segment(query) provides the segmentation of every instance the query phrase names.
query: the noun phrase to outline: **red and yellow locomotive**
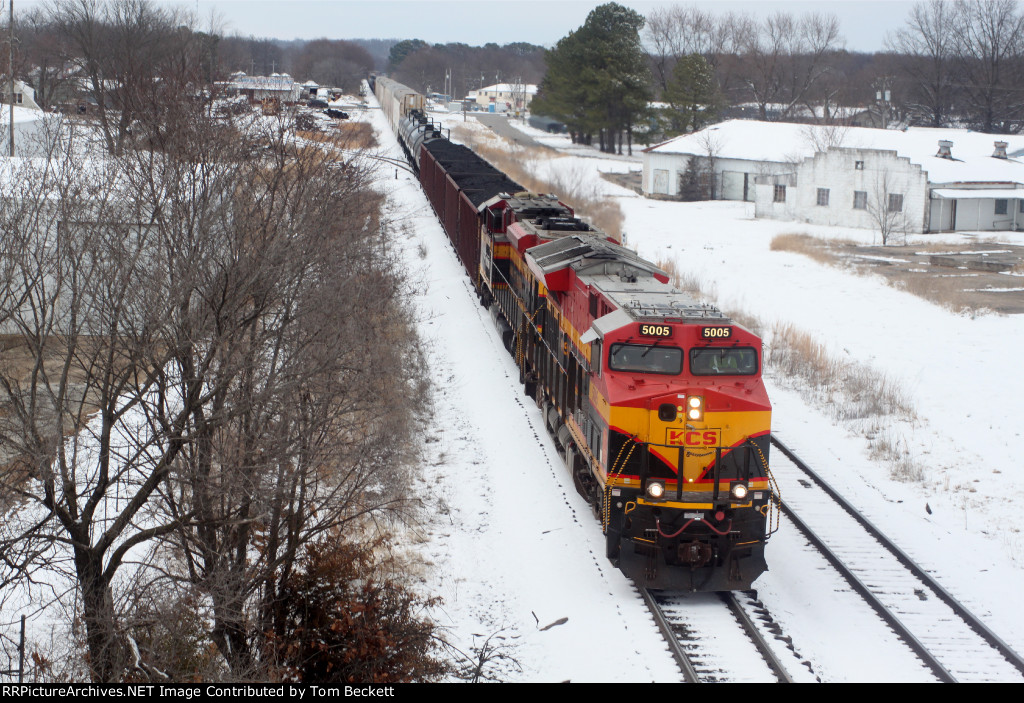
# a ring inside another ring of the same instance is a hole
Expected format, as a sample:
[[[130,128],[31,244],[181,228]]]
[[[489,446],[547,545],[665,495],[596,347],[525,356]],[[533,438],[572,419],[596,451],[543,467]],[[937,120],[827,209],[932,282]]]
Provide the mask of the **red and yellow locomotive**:
[[[514,355],[528,394],[535,398],[562,452],[577,490],[590,502],[606,536],[607,557],[642,587],[703,591],[746,589],[767,568],[764,553],[773,498],[768,460],[771,408],[761,377],[761,339],[712,308],[669,286],[667,274],[573,216],[573,210],[551,195],[531,195],[465,147],[450,143],[413,102],[408,87],[380,78],[373,87],[382,104],[395,108],[386,114],[417,171],[424,190],[484,304],[489,306],[507,349]]]
[[[550,196],[501,195],[484,204],[479,289],[495,310],[528,392],[535,396],[560,446],[578,491],[592,504],[606,534],[607,556],[638,583],[651,587],[705,591],[747,588],[766,568],[764,550],[771,495],[768,462],[771,407],[760,374],[761,340],[714,309],[670,287],[665,273],[572,216],[571,210]]]

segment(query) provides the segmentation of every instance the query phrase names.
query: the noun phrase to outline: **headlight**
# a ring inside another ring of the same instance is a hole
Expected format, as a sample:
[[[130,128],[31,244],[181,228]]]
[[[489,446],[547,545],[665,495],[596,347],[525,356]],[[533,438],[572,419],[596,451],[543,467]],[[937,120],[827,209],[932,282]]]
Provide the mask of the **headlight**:
[[[699,396],[689,396],[687,399],[687,417],[689,420],[698,421],[702,419],[704,414],[703,401],[703,397]]]
[[[740,501],[744,500],[748,494],[748,486],[744,483],[739,482],[731,485],[730,494],[733,500]]]
[[[665,487],[663,483],[658,481],[648,481],[646,488],[647,495],[652,499],[659,500],[664,496],[665,491]]]

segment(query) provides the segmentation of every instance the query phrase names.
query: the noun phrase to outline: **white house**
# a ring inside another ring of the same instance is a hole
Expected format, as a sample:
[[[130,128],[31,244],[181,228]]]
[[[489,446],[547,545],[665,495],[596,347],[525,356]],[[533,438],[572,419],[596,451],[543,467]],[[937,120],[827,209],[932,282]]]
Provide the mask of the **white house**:
[[[41,109],[34,99],[35,92],[33,88],[22,81],[14,79],[14,97],[13,101],[14,105],[30,109],[39,110]],[[6,80],[2,82],[2,102],[5,104],[11,104],[9,83]]]
[[[1024,158],[1024,136],[987,134],[955,129],[913,128],[901,131],[851,127],[821,127],[810,125],[733,120],[652,147],[644,153],[643,188],[645,195],[678,196],[680,180],[691,158],[700,158],[702,166],[714,172],[715,198],[754,201],[756,216],[801,221],[815,224],[875,228],[880,211],[899,218],[899,228],[909,232],[1024,229]]]
[[[478,104],[486,108],[492,104],[496,105],[496,111],[502,111],[506,109],[519,110],[527,108],[537,92],[537,85],[533,84],[511,83],[501,83],[478,89],[472,94]]]

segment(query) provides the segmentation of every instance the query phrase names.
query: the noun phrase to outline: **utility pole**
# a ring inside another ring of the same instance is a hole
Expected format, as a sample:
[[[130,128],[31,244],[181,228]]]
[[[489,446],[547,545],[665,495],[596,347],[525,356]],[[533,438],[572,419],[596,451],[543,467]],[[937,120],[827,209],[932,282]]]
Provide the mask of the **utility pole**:
[[[876,101],[880,115],[883,129],[887,129],[889,121],[891,104],[891,85],[892,79],[888,76],[884,76],[875,82],[874,86],[876,89]]]
[[[14,28],[13,0],[9,0],[9,70],[10,74],[9,83],[10,93],[9,124],[10,128],[9,155],[14,158],[15,152],[14,129],[14,83],[13,60]]]

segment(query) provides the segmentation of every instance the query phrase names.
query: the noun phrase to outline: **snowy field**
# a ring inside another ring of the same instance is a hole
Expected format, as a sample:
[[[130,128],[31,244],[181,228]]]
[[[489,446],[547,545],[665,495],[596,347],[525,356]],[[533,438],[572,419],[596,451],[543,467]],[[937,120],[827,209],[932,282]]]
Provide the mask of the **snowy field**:
[[[601,179],[599,173],[639,170],[640,156],[607,158],[569,145],[567,139],[523,127],[524,131],[569,155],[530,158],[533,171],[571,177],[621,202],[627,244],[651,260],[673,259],[680,271],[698,276],[724,311],[752,314],[764,323],[787,322],[814,335],[840,358],[867,364],[901,385],[914,410],[913,418],[839,421],[811,402],[792,379],[768,378],[775,431],[1013,647],[1024,651],[1024,618],[1013,597],[1024,582],[1024,543],[1014,509],[1024,497],[1015,469],[1023,444],[1020,427],[1024,378],[1014,360],[1024,341],[1024,326],[1017,317],[989,314],[961,316],[886,285],[880,277],[856,275],[768,247],[775,234],[796,232],[873,243],[878,237],[870,231],[753,220],[752,204],[653,202]],[[435,570],[430,586],[446,599],[439,619],[462,648],[478,647],[488,636],[509,659],[493,661],[497,677],[523,681],[674,681],[680,678],[634,588],[603,559],[600,528],[577,493],[544,431],[539,411],[522,395],[514,369],[412,175],[384,183],[417,241],[408,245],[410,273],[423,283],[418,302],[438,387],[434,425],[426,439],[432,458],[425,492],[436,516],[423,543]],[[802,549],[803,540],[786,524],[767,549],[770,570],[754,585],[804,660],[803,680],[844,681],[928,680],[927,671],[848,593],[848,589]],[[924,470],[924,480],[912,483],[891,480],[889,465],[870,459],[868,437],[883,432]],[[397,149],[379,113],[369,112],[386,148]],[[943,242],[971,242],[971,235],[943,235]],[[1003,241],[1024,243],[1021,234],[1007,234]],[[913,239],[910,244],[939,241],[930,235]],[[462,115],[451,115],[448,125],[463,124]],[[485,133],[471,118],[465,125]]]

